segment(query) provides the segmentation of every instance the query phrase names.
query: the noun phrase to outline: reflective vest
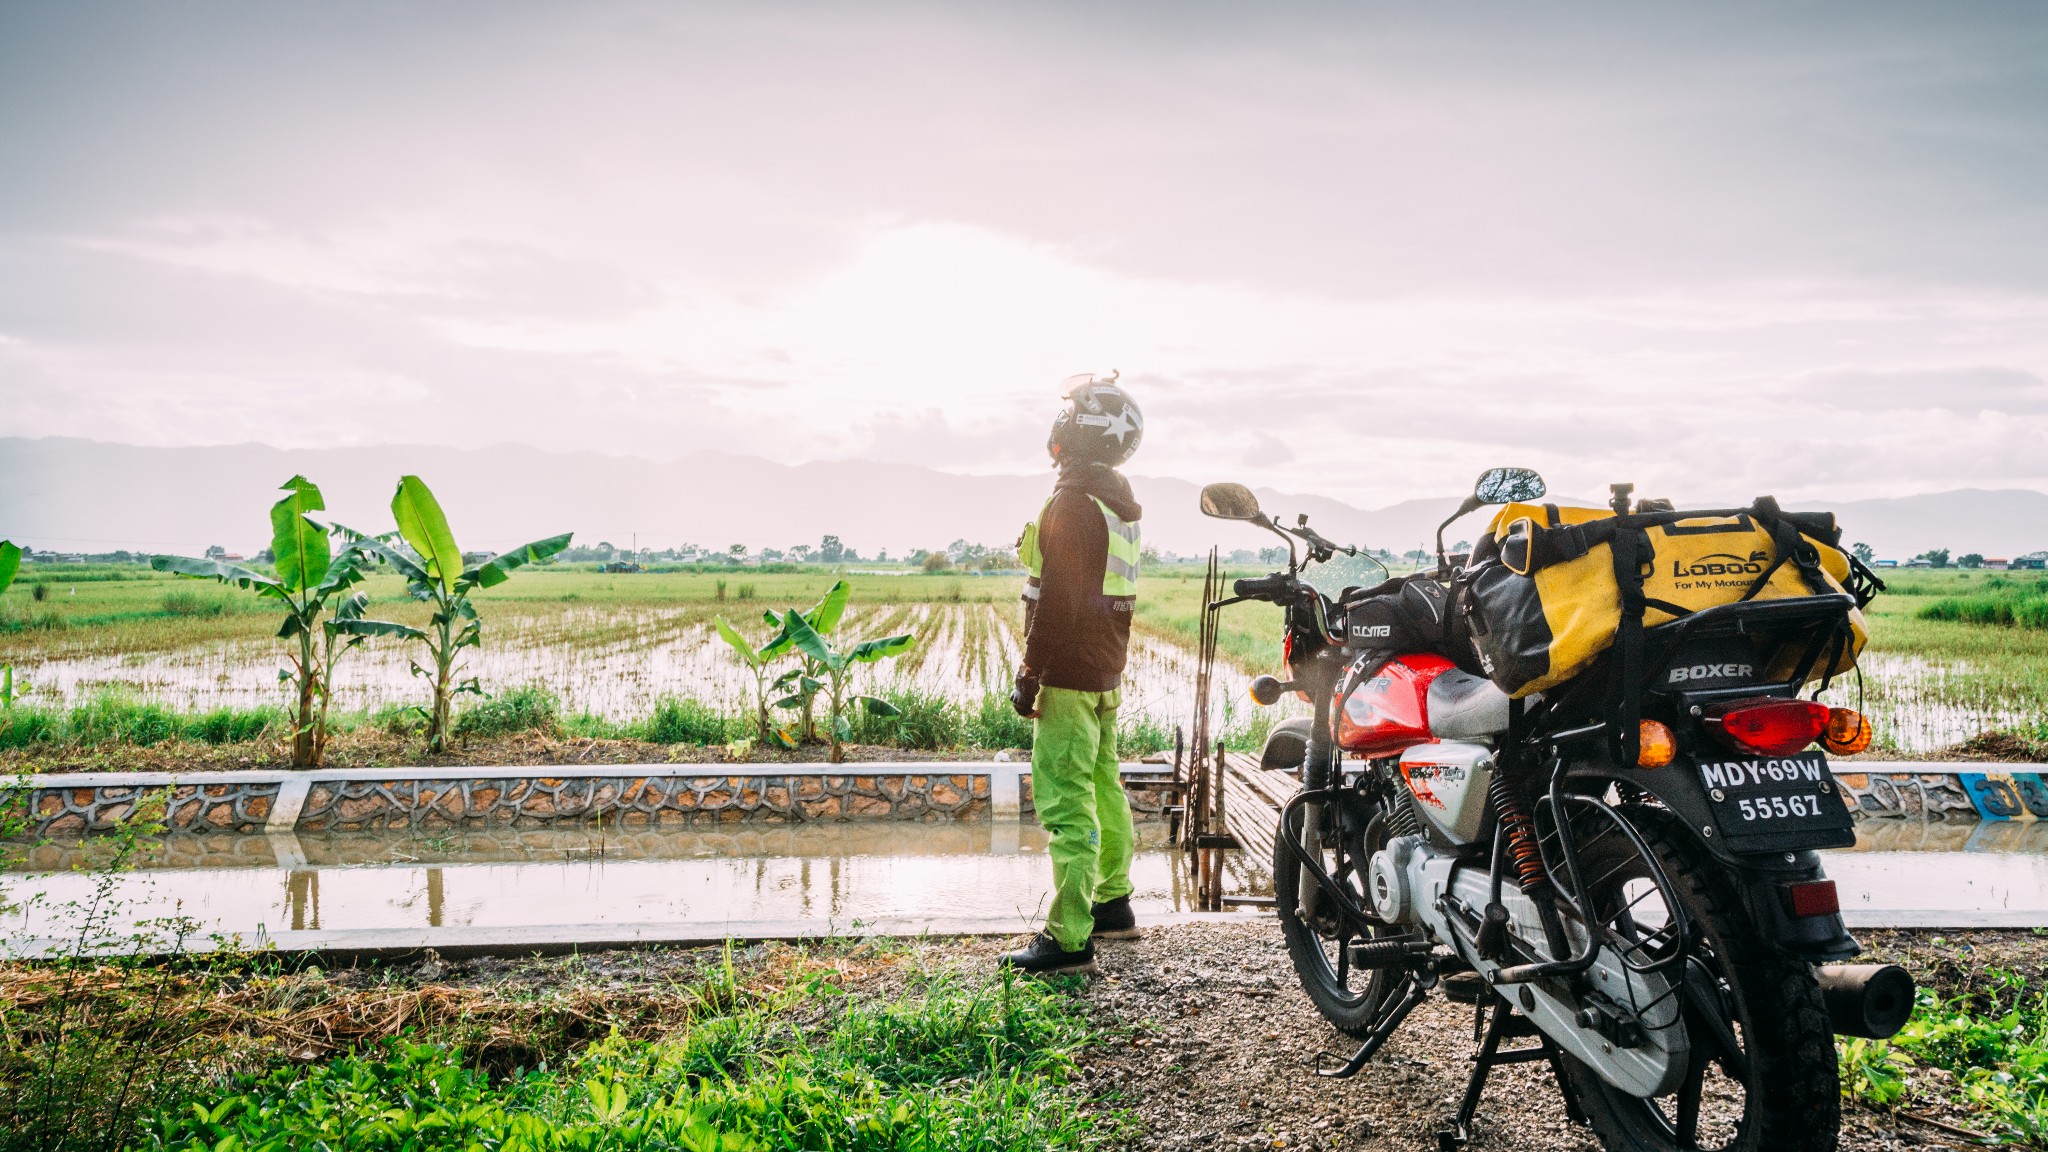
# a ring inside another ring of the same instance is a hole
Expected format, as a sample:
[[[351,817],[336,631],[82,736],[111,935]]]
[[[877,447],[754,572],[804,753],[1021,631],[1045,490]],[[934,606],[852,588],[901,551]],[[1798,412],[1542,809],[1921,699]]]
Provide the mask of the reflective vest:
[[[1132,597],[1136,596],[1141,552],[1139,523],[1120,519],[1101,498],[1090,496],[1105,517],[1108,547],[1101,595],[1113,597]],[[1042,572],[1043,558],[1038,546],[1039,522],[1034,521],[1027,525],[1019,544],[1019,557],[1030,575],[1023,596],[1034,600],[1038,598]]]

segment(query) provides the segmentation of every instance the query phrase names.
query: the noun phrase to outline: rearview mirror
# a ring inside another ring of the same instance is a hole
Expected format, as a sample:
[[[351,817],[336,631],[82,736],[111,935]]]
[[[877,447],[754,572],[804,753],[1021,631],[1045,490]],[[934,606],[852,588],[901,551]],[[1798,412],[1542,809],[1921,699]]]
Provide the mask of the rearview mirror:
[[[1473,499],[1480,505],[1506,504],[1532,500],[1543,496],[1548,489],[1538,473],[1531,469],[1508,467],[1496,467],[1488,470],[1480,476],[1474,486]]]
[[[1264,518],[1255,496],[1246,486],[1234,483],[1217,483],[1204,486],[1200,495],[1201,511],[1207,516],[1229,520],[1260,521]]]

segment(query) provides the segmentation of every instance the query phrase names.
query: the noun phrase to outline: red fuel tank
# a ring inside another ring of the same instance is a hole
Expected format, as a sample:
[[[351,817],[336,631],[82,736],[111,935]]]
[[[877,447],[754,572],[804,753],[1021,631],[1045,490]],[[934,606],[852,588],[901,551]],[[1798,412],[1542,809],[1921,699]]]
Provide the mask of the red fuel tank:
[[[1385,665],[1347,698],[1337,720],[1337,741],[1342,750],[1373,756],[1391,755],[1416,744],[1434,742],[1428,723],[1426,693],[1434,678],[1455,666],[1450,661],[1432,654],[1420,653],[1400,656]]]

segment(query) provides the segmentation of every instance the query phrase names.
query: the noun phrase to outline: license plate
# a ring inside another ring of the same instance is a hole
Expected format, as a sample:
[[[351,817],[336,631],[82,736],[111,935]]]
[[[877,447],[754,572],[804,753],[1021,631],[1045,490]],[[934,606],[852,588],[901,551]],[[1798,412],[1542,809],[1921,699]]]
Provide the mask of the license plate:
[[[1822,752],[1810,752],[1786,757],[1752,757],[1698,762],[1697,768],[1721,834],[1730,849],[1770,851],[1846,846],[1854,843],[1854,824]]]

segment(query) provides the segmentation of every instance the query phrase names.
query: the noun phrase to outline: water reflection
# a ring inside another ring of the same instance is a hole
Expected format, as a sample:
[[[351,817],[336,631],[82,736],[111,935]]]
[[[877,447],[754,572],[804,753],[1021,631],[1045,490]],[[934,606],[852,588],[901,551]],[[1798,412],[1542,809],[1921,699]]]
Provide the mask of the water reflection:
[[[853,927],[866,921],[927,922],[1014,917],[1021,926],[1040,917],[1050,897],[1044,833],[1033,824],[990,822],[948,825],[848,824],[635,832],[612,829],[480,830],[430,838],[366,835],[184,838],[211,844],[158,845],[149,867],[119,878],[114,896],[129,924],[169,915],[190,917],[207,932],[260,933],[288,945],[291,933],[378,930],[532,928],[544,926],[694,926],[803,921]],[[15,900],[40,891],[43,904],[0,922],[15,941],[62,935],[53,908],[91,893],[92,876],[69,870],[83,860],[77,846],[44,845],[35,856],[37,870],[0,877]],[[1152,913],[1193,908],[1192,883],[1161,826],[1140,827],[1140,850],[1133,869],[1137,906]],[[1234,891],[1264,885],[1260,870],[1240,866],[1231,878]]]

